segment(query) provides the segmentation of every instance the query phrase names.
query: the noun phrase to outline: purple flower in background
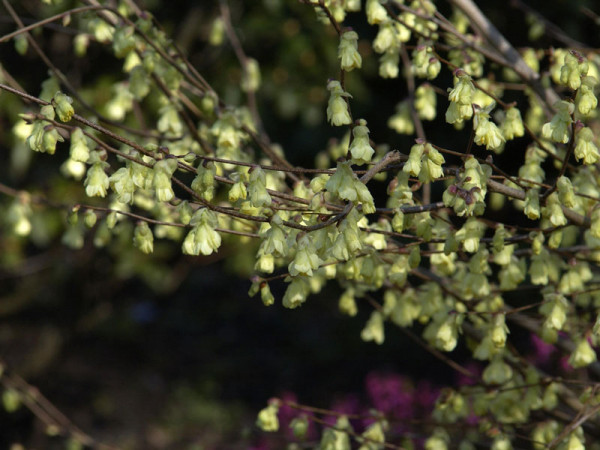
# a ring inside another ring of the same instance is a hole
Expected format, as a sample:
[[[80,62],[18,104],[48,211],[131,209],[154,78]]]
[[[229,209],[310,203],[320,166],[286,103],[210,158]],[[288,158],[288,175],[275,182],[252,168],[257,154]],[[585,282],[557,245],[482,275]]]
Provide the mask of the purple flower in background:
[[[350,415],[359,415],[363,413],[363,409],[360,402],[358,394],[348,394],[333,401],[330,407],[330,409],[337,412],[341,414]],[[335,424],[339,416],[326,416],[324,419],[328,424],[335,425]],[[355,426],[355,423],[351,421],[352,425]]]
[[[434,386],[428,381],[420,381],[417,385],[414,396],[414,400],[419,409],[422,413],[429,414],[433,410],[436,401],[440,394],[440,389]]]
[[[534,364],[547,364],[550,360],[553,352],[556,350],[554,346],[545,342],[539,337],[535,334],[533,332],[530,336],[531,342],[534,350],[534,354],[531,358]]]
[[[569,355],[565,355],[560,358],[559,363],[560,368],[565,372],[573,372],[575,369],[569,363]]]
[[[287,391],[281,394],[279,397],[282,401],[282,403],[278,411],[278,420],[279,418],[281,428],[287,428],[292,419],[299,415],[299,411],[285,404],[285,402],[292,402],[297,403],[297,397],[295,393]]]
[[[481,365],[475,362],[471,361],[464,366],[468,371],[475,375],[474,377],[470,377],[464,374],[459,372],[457,375],[457,384],[460,386],[468,386],[477,384],[482,372],[482,368]]]
[[[375,408],[385,414],[389,414],[401,419],[413,417],[414,409],[414,389],[408,380],[396,374],[385,374],[371,373],[367,376],[366,383],[366,390],[370,400]]]

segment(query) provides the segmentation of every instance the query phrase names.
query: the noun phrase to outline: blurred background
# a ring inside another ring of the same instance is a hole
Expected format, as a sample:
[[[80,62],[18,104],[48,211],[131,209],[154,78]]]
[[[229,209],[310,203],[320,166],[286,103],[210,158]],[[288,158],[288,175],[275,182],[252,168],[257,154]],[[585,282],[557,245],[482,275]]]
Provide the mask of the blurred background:
[[[402,418],[425,418],[442,386],[463,382],[445,365],[396,328],[387,327],[385,345],[362,342],[360,334],[372,307],[361,303],[355,318],[342,317],[337,306],[341,290],[332,283],[298,310],[287,310],[278,303],[270,307],[247,295],[257,245],[227,236],[218,254],[207,257],[185,257],[171,241],[157,240],[154,255],[146,256],[131,246],[132,223],[122,222],[125,231],[101,249],[95,247],[93,233],[86,236],[82,249],[74,250],[60,244],[67,212],[36,204],[30,240],[15,235],[6,222],[13,198],[0,192],[0,356],[8,374],[17,374],[36,387],[76,425],[102,442],[130,449],[147,448],[282,448],[287,431],[268,437],[254,426],[256,413],[276,396],[319,407],[364,414],[373,406]],[[316,159],[342,133],[324,124],[327,79],[338,75],[336,32],[316,21],[313,9],[294,0],[264,0],[249,2],[229,0],[232,22],[247,54],[260,62],[263,84],[256,97],[267,135],[282,146],[292,164],[313,167]],[[153,13],[182,50],[227,103],[238,105],[246,101],[240,89],[241,69],[229,44],[207,44],[220,7],[216,1],[135,1]],[[56,155],[32,154],[12,134],[20,112],[29,108],[13,95],[0,93],[0,184],[39,194],[65,205],[82,196],[82,185],[60,175],[66,153],[60,145]],[[397,104],[408,95],[404,80],[379,80],[377,60],[369,45],[377,30],[367,25],[361,13],[353,13],[346,22],[358,31],[364,69],[347,77],[347,90],[353,94],[353,114],[367,119],[373,140],[407,152],[414,138],[397,135],[385,125]],[[126,78],[109,48],[92,41],[84,57],[73,57],[74,27],[56,24],[35,32],[35,38],[86,99],[101,102],[113,83]],[[26,407],[15,407],[4,397],[5,408],[0,408],[0,449],[19,442],[26,448],[65,448],[66,439],[52,436]],[[575,39],[598,47],[598,27],[580,9],[595,6],[593,1],[526,1]],[[49,71],[30,48],[22,57],[9,42],[0,44],[0,64],[28,93],[37,94]],[[531,27],[521,7],[489,0],[476,2],[516,46],[526,45]],[[449,148],[460,148],[467,142],[469,130],[457,133],[443,121],[444,105],[437,105],[440,119],[425,125],[429,139]],[[22,0],[12,4],[26,24],[79,4],[65,0],[57,7],[42,6],[35,0]],[[522,144],[512,142],[495,161],[508,172],[521,164]],[[2,35],[16,29],[9,13],[0,5],[0,31]],[[542,34],[536,42],[541,49],[560,44],[554,37]],[[271,283],[275,299],[281,299],[286,285]],[[288,424],[295,412],[283,409],[280,418]],[[439,82],[451,86],[451,74],[444,70]],[[384,196],[386,184],[374,184],[374,193]],[[451,11],[445,2],[436,2],[447,17]],[[466,360],[460,348],[452,357],[458,361]]]

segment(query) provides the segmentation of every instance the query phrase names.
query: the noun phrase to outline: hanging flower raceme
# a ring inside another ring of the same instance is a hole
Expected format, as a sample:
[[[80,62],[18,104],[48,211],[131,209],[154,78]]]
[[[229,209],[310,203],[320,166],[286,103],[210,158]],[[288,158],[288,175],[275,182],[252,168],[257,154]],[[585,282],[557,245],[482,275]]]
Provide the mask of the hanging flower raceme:
[[[335,126],[348,125],[352,122],[348,108],[348,105],[345,98],[352,97],[351,95],[343,90],[339,81],[335,80],[330,80],[328,83],[327,88],[330,92],[330,96],[327,109],[327,118],[330,123]]]
[[[261,233],[261,235],[264,239],[260,246],[265,254],[272,254],[278,257],[283,257],[287,255],[289,248],[286,241],[286,235],[282,226],[283,222],[279,214],[275,214],[269,223],[270,226],[267,231]]]
[[[429,182],[441,177],[443,173],[442,165],[445,161],[441,153],[433,147],[430,143],[426,143],[420,139],[417,139],[417,143],[412,146],[408,160],[403,167],[403,171],[413,176],[418,176],[420,181],[425,182]]]
[[[492,171],[491,167],[487,164],[481,165],[474,157],[468,157],[465,162],[464,173],[457,182],[458,183],[449,186],[443,194],[443,200],[446,206],[453,207],[456,214],[460,216],[476,214],[474,215],[479,215],[483,214],[485,207],[485,198],[487,191],[487,182],[491,175]]]
[[[134,246],[144,253],[149,254],[153,252],[153,247],[154,239],[152,231],[148,225],[148,223],[144,221],[140,221],[137,225],[134,231],[134,239],[133,237]]]
[[[399,73],[399,52],[397,48],[392,48],[387,50],[381,57],[379,61],[379,75],[383,78],[397,78]]]
[[[74,110],[71,104],[72,104],[73,100],[68,96],[61,92],[57,92],[54,96],[51,102],[59,118],[62,122],[66,122],[70,121],[74,113]]]
[[[189,255],[209,255],[217,251],[221,244],[221,238],[219,234],[215,229],[217,226],[218,221],[215,213],[206,208],[201,208],[194,213],[190,222],[193,227],[186,237],[183,243],[182,248],[183,253]]]
[[[461,69],[454,70],[455,81],[454,79],[454,88],[450,89],[448,97],[449,101],[462,105],[471,105],[476,89],[469,75]]]
[[[385,21],[388,17],[387,12],[381,4],[379,0],[367,0],[366,5],[366,12],[368,23],[372,25],[378,24]]]
[[[57,130],[53,125],[42,119],[33,121],[33,129],[27,139],[27,143],[30,149],[34,151],[51,154],[55,154],[57,142],[63,142],[64,140]],[[50,105],[45,105],[40,108],[40,114],[49,120],[54,120],[55,116],[55,109]],[[24,115],[23,117],[27,119]]]
[[[401,134],[412,135],[415,130],[413,121],[411,115],[411,106],[408,100],[404,100],[397,104],[396,109],[396,113],[389,118],[387,123],[388,127],[392,129]]]
[[[167,158],[156,161],[153,167],[153,187],[155,190],[157,201],[170,201],[174,196],[171,179],[177,168],[177,159],[173,158]]]
[[[584,164],[588,165],[596,163],[600,158],[600,153],[594,141],[595,141],[593,131],[588,127],[583,127],[578,125],[576,128],[574,155],[577,160],[583,160]]]
[[[577,90],[581,85],[581,78],[586,75],[589,69],[589,65],[586,59],[582,55],[577,52],[572,50],[564,56],[564,63],[560,71],[560,84],[567,86],[573,90]]]
[[[279,428],[279,422],[277,414],[279,409],[279,405],[275,402],[271,402],[268,406],[260,411],[258,415],[256,423],[259,428],[264,431],[269,432],[276,432]]]
[[[126,166],[119,169],[108,178],[113,191],[117,194],[117,200],[122,203],[132,204],[136,187],[133,180],[132,171],[132,164],[128,161]]]
[[[197,171],[197,175],[192,182],[191,187],[197,194],[208,202],[212,201],[214,196],[215,186],[216,167],[214,163],[207,161],[199,164]]]
[[[11,227],[14,233],[18,236],[27,236],[31,233],[32,227],[31,221],[32,211],[30,204],[31,200],[30,196],[27,194],[21,196],[13,201],[11,205],[8,209],[5,216],[6,223]]]
[[[362,64],[362,59],[358,49],[357,40],[358,42],[358,35],[355,31],[349,30],[341,34],[338,50],[338,59],[340,59],[342,69],[346,71],[351,71],[356,68],[361,68]]]
[[[574,109],[574,104],[567,101],[561,100],[553,104],[557,111],[556,113],[550,122],[544,124],[542,128],[542,134],[544,138],[549,139],[555,142],[564,143],[568,143],[570,136],[570,126],[573,121],[572,116]]]
[[[492,150],[497,151],[501,148],[505,141],[504,137],[497,126],[489,120],[491,110],[495,107],[495,102],[483,109],[482,109],[474,105],[475,113],[473,120],[474,128],[475,132],[474,141],[477,145],[485,146],[487,150]]]
[[[253,58],[247,58],[246,61],[241,87],[244,92],[255,92],[259,89],[261,82],[261,77],[260,68],[257,60]]]
[[[504,120],[501,125],[500,130],[505,140],[511,140],[517,137],[522,137],[524,134],[524,127],[519,109],[513,106],[506,111]]]
[[[368,214],[375,212],[375,208],[373,198],[368,189],[357,177],[352,170],[350,166],[350,161],[338,163],[336,172],[330,177],[325,186],[328,191],[336,195],[340,198],[355,203],[362,203],[363,213]]]
[[[476,92],[476,89],[473,84],[470,76],[463,69],[457,69],[454,73],[454,88],[449,89],[449,96],[450,104],[446,112],[446,122],[453,124],[459,124],[472,117],[473,113],[472,103]]]
[[[88,162],[92,165],[88,168],[86,180],[85,178],[84,183],[87,196],[92,197],[96,196],[105,197],[109,186],[109,178],[104,169],[109,168],[109,164],[104,161],[106,154],[96,151],[92,151]]]
[[[260,166],[256,166],[251,169],[250,178],[247,189],[250,199],[252,205],[258,208],[263,207],[267,207],[271,205],[271,197],[266,188],[266,175]]]
[[[420,119],[427,120],[434,120],[437,113],[437,100],[435,91],[429,83],[424,83],[415,90],[415,95],[414,106]]]
[[[436,58],[432,52],[432,47],[426,44],[422,44],[417,46],[413,52],[413,63],[412,68],[413,72],[417,77],[432,80],[437,77],[441,69],[441,62]]]
[[[594,93],[594,89],[598,82],[596,78],[591,76],[587,76],[582,78],[580,87],[577,91],[575,99],[575,104],[579,113],[584,116],[587,116],[595,110],[598,104],[598,100]]]
[[[349,149],[355,164],[365,164],[371,161],[371,158],[374,153],[374,150],[371,146],[369,140],[369,130],[366,125],[368,124],[364,119],[360,119],[357,126],[354,127],[352,131],[354,138]]]
[[[84,134],[81,128],[77,127],[72,130],[70,138],[70,157],[72,160],[84,163],[89,159],[90,153],[87,138]]]
[[[299,275],[312,276],[313,274],[313,270],[317,270],[322,262],[322,260],[318,257],[316,248],[309,235],[306,234],[298,239],[296,253],[295,257],[289,265],[288,268],[290,275],[295,276]]]

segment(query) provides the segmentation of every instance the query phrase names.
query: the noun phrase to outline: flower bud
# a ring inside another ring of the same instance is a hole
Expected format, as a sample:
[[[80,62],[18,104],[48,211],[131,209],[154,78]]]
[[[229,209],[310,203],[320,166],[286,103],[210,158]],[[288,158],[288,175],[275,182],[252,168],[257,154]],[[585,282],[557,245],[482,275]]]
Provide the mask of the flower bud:
[[[352,96],[343,90],[339,81],[335,80],[330,80],[326,88],[330,91],[330,97],[328,102],[327,113],[328,120],[333,126],[349,125],[352,121],[348,110],[348,106],[344,97],[350,97]]]
[[[362,58],[358,51],[358,47],[357,43],[358,39],[358,34],[354,31],[346,31],[341,36],[338,51],[338,58],[341,62],[341,68],[346,71],[350,71],[356,68],[361,68],[362,64]]]
[[[85,163],[89,159],[90,153],[87,141],[87,139],[80,127],[76,127],[71,133],[70,156],[73,160]]]
[[[153,187],[155,190],[157,200],[163,202],[167,202],[174,198],[174,192],[171,183],[171,178],[177,168],[177,160],[173,158],[165,158],[167,159],[157,160],[153,167]]]
[[[574,368],[580,368],[585,367],[589,365],[597,360],[596,352],[591,346],[586,338],[582,338],[576,345],[574,352],[570,356],[568,361],[570,365]]]
[[[87,196],[92,197],[96,196],[105,197],[109,186],[109,179],[104,170],[109,164],[100,161],[94,163],[88,168],[86,179],[84,180],[84,184]]]
[[[384,319],[382,314],[378,311],[373,311],[369,319],[366,324],[361,333],[361,339],[366,342],[373,341],[379,345],[384,342]]]
[[[262,430],[266,432],[273,432],[278,431],[279,427],[279,421],[277,415],[279,408],[277,403],[273,402],[270,405],[260,411],[257,418],[256,425]]]
[[[149,254],[153,252],[153,245],[154,237],[152,232],[148,225],[148,223],[144,221],[139,221],[134,231],[134,235],[133,242],[135,247],[145,254]]]
[[[542,134],[544,138],[560,143],[568,143],[570,136],[570,125],[573,121],[571,116],[574,111],[574,105],[566,101],[562,100],[555,103],[554,106],[557,110],[557,113],[555,114],[550,122],[544,124],[542,128]]]
[[[66,122],[70,121],[73,116],[74,112],[72,105],[73,99],[61,92],[56,92],[52,101],[52,104],[58,117],[62,122]]]
[[[369,130],[366,125],[368,124],[364,119],[360,119],[357,126],[356,125],[352,131],[354,138],[349,149],[355,164],[365,164],[371,161],[372,156],[375,151],[371,146],[369,140]]]
[[[588,165],[596,163],[600,158],[600,154],[594,140],[594,135],[591,128],[586,127],[579,129],[576,133],[574,153],[575,157],[578,161],[582,159],[584,164]]]

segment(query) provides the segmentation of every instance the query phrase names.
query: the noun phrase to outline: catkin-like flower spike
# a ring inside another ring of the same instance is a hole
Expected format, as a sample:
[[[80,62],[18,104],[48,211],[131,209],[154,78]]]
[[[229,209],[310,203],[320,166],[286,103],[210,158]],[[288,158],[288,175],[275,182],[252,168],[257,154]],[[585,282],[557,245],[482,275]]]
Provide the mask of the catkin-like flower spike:
[[[282,300],[282,305],[287,308],[294,309],[302,305],[306,300],[310,292],[309,278],[304,276],[298,276],[294,277],[289,277],[285,279],[290,282]]]
[[[81,162],[86,163],[90,155],[89,147],[88,146],[87,139],[80,127],[75,127],[71,133],[70,140],[71,140],[70,147],[70,157],[72,160]]]
[[[22,196],[14,200],[5,215],[6,222],[17,236],[27,236],[31,233],[32,227],[30,219],[32,215],[32,210],[30,205],[31,197],[27,194],[26,196]]]
[[[273,402],[265,408],[260,411],[257,418],[256,425],[262,430],[266,432],[276,432],[279,428],[279,422],[277,413],[278,413],[279,408],[277,403]]]
[[[153,247],[154,239],[152,231],[149,227],[147,222],[142,221],[137,224],[134,233],[134,239],[133,237],[134,246],[144,253],[149,254],[153,252]]]
[[[483,379],[486,383],[494,385],[501,385],[505,383],[511,379],[513,375],[512,367],[506,363],[504,361],[501,355],[498,355],[493,358],[491,363],[484,370],[482,376]]]
[[[367,126],[367,122],[363,119],[360,119],[357,126],[354,127],[352,131],[354,138],[349,149],[355,164],[365,164],[371,161],[371,159],[375,151],[371,146],[369,140],[369,130]]]
[[[475,112],[473,120],[475,132],[474,141],[477,145],[485,146],[487,150],[493,150],[498,151],[505,142],[505,138],[495,124],[489,120],[489,114],[496,104],[494,102],[487,107],[482,109],[474,105]]]
[[[557,181],[558,193],[560,202],[565,206],[569,208],[575,208],[577,201],[573,188],[571,181],[567,176],[561,176]]]
[[[328,191],[338,196],[340,198],[354,202],[358,199],[354,183],[356,177],[350,166],[350,162],[339,162],[335,173],[330,177],[325,186]]]
[[[574,153],[576,160],[583,160],[584,164],[588,165],[596,163],[600,158],[600,153],[594,141],[594,134],[590,127],[585,127],[581,128],[577,127],[576,133]]]
[[[550,222],[553,226],[558,227],[566,225],[568,221],[563,212],[560,200],[558,194],[555,192],[548,197],[546,202],[546,206],[542,208],[542,215],[546,218],[548,218]]]
[[[252,205],[257,208],[270,206],[272,201],[271,197],[266,188],[266,175],[260,166],[254,166],[250,174],[250,179],[247,188],[248,193]]]
[[[414,106],[420,119],[427,120],[434,120],[437,113],[436,105],[437,107],[437,99],[436,94],[432,86],[425,82],[416,89],[415,94]]]
[[[505,140],[511,140],[517,137],[522,137],[524,134],[524,127],[519,109],[513,106],[507,110],[505,116],[504,120],[501,125],[500,129]]]
[[[327,109],[327,118],[330,123],[335,126],[348,125],[352,122],[345,97],[352,97],[351,95],[343,90],[339,81],[335,80],[330,80],[328,83],[327,88],[330,92],[330,96]]]
[[[412,135],[415,130],[414,124],[411,115],[411,108],[410,104],[408,100],[404,100],[399,103],[396,107],[396,114],[395,114],[389,118],[387,123],[388,127],[394,130],[400,134]]]
[[[471,105],[476,89],[470,76],[462,69],[458,69],[454,71],[455,80],[453,89],[449,89],[449,100],[460,105]]]
[[[167,159],[158,160],[153,167],[153,187],[155,190],[157,200],[162,202],[163,201],[167,202],[174,198],[174,192],[172,188],[171,178],[177,168],[177,160],[174,158],[165,158]]]
[[[62,122],[66,122],[70,121],[74,113],[74,110],[71,104],[73,102],[72,98],[61,92],[56,92],[53,98],[52,103],[57,115]]]
[[[582,78],[580,87],[577,91],[575,99],[575,104],[579,113],[583,116],[588,116],[594,110],[595,110],[598,104],[598,100],[594,92],[594,88],[598,83],[597,79],[591,76],[587,76]]]
[[[127,56],[130,51],[134,50],[136,41],[135,42],[134,28],[131,26],[122,26],[117,28],[114,34],[112,44],[114,53],[117,58],[123,58]]]
[[[574,368],[578,368],[585,367],[591,364],[597,360],[596,352],[591,346],[586,338],[581,338],[577,344],[574,351],[569,358],[568,363]]]
[[[317,270],[322,262],[322,260],[318,257],[316,248],[309,235],[304,235],[298,240],[296,254],[293,261],[289,264],[288,268],[290,275],[295,276],[300,275],[313,276],[313,270]]]
[[[378,33],[373,41],[373,50],[377,53],[381,54],[390,51],[398,51],[399,47],[399,42],[396,33],[396,29],[392,21],[388,20],[380,24]]]
[[[133,202],[135,190],[135,185],[133,181],[131,166],[129,163],[128,166],[119,169],[108,178],[113,191],[117,194],[117,200],[122,203],[132,204]]]
[[[361,333],[361,339],[367,342],[372,341],[380,345],[384,342],[385,337],[384,328],[384,318],[381,312],[377,311],[373,311],[369,319],[366,324]]]
[[[360,54],[358,51],[358,35],[355,31],[349,30],[344,32],[340,38],[340,41],[338,49],[338,59],[340,59],[342,69],[346,71],[351,71],[356,68],[361,68],[362,64],[362,59]]]
[[[289,249],[286,242],[286,236],[282,226],[282,219],[277,213],[271,218],[270,227],[264,234],[265,240],[263,241],[262,248],[265,254],[273,254],[279,257],[283,257],[287,255]]]
[[[261,82],[261,74],[259,64],[257,60],[253,58],[247,58],[246,63],[244,68],[244,72],[241,84],[241,87],[244,92],[255,92],[259,89]]]
[[[589,67],[587,60],[582,55],[573,50],[565,55],[564,63],[560,71],[560,84],[567,86],[573,90],[577,90],[581,85],[581,78],[587,74]]]
[[[197,170],[197,175],[192,182],[191,187],[199,196],[210,202],[214,197],[215,187],[216,165],[212,162],[200,163]]]
[[[524,212],[527,217],[532,220],[536,220],[540,218],[541,213],[539,201],[539,189],[532,188],[527,191],[524,203]]]
[[[398,49],[388,49],[381,57],[379,61],[379,75],[383,78],[397,78],[399,73],[399,53]]]
[[[109,186],[109,178],[105,171],[105,169],[109,167],[108,163],[102,161],[101,157],[99,152],[93,151],[90,156],[90,159],[92,163],[87,172],[87,176],[84,182],[86,193],[87,196],[92,197],[96,196],[105,197]]]
[[[384,21],[388,18],[387,12],[381,4],[380,0],[367,0],[366,5],[366,12],[368,23],[372,25],[378,24]]]
[[[566,143],[569,141],[570,135],[569,131],[571,122],[573,122],[572,115],[574,111],[574,104],[563,100],[561,100],[553,104],[557,111],[556,113],[550,122],[544,124],[542,128],[542,134],[544,138],[549,139],[555,142]]]
[[[404,163],[403,171],[413,176],[419,176],[421,169],[422,162],[422,158],[425,147],[425,143],[417,143],[411,147],[409,157],[405,164]]]
[[[184,254],[193,255],[209,255],[217,251],[221,244],[221,238],[218,232],[214,229],[217,225],[216,214],[206,208],[201,208],[194,213],[190,222],[193,227],[186,237],[182,245],[182,250]]]
[[[431,46],[424,44],[422,44],[417,46],[413,52],[413,64],[411,69],[416,76],[420,78],[425,78],[432,80],[437,77],[441,69],[441,62],[433,55]]]
[[[270,306],[274,304],[275,300],[274,296],[271,292],[270,287],[268,283],[264,282],[265,283],[261,283],[260,291],[262,303],[266,306]]]

